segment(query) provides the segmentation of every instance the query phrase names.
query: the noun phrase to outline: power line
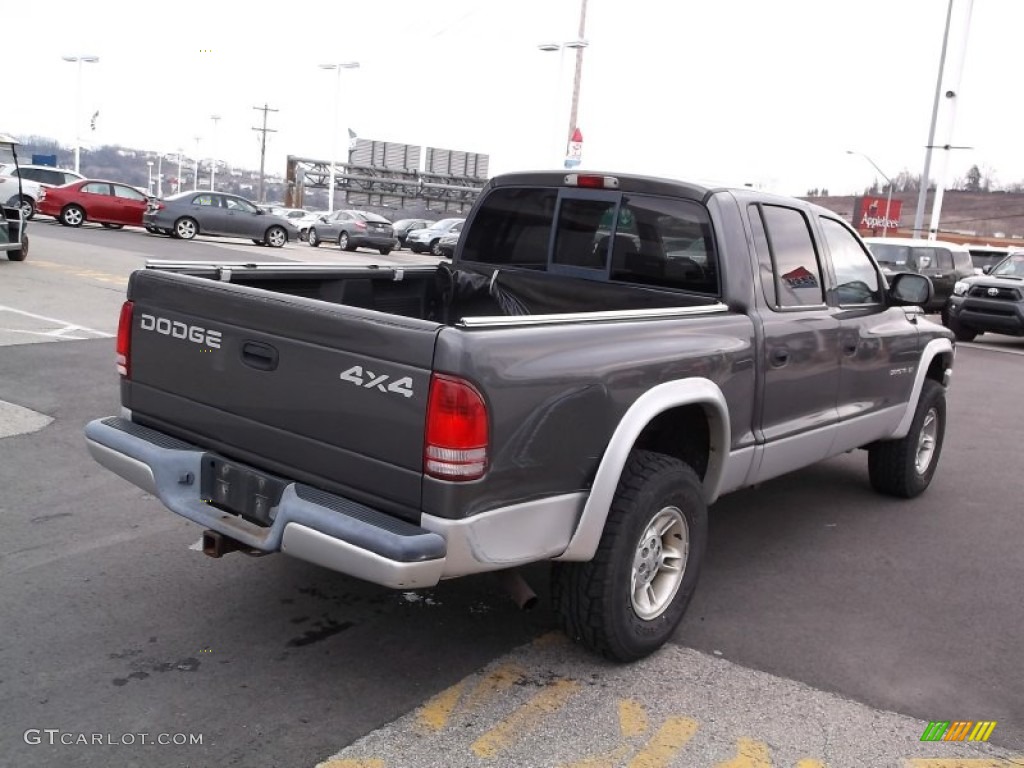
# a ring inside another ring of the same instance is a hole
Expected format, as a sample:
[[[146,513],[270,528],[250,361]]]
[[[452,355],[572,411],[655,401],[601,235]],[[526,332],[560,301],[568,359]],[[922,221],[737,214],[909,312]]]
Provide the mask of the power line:
[[[261,203],[265,202],[264,197],[265,155],[267,133],[276,132],[276,130],[267,128],[268,112],[277,112],[280,110],[271,108],[265,103],[262,107],[254,106],[252,109],[263,112],[262,127],[253,127],[252,130],[257,131],[261,133],[261,139],[259,181],[257,202]]]

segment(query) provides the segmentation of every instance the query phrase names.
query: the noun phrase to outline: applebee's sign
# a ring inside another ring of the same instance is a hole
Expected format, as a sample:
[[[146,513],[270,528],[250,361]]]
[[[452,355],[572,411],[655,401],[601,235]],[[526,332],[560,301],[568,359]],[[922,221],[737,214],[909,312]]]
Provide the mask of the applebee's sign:
[[[854,219],[857,229],[897,229],[900,224],[902,201],[898,200],[892,200],[887,212],[887,199],[883,197],[864,196],[856,199]]]

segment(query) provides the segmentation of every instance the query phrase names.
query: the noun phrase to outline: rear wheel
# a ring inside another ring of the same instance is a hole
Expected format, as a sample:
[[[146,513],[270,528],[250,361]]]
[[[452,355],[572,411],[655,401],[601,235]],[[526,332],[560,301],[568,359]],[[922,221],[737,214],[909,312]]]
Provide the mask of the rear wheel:
[[[390,248],[382,248],[378,249],[380,254],[384,256],[386,256],[390,254],[391,250]]]
[[[939,383],[931,379],[925,379],[909,432],[904,438],[876,443],[869,448],[869,478],[874,489],[883,494],[913,499],[929,486],[937,466],[943,444],[946,418],[945,390]]]
[[[339,237],[338,243],[340,250],[350,251],[354,251],[355,247],[351,245],[350,238],[346,232],[342,232]]]
[[[592,561],[581,563],[556,563],[553,570],[552,598],[566,633],[590,649],[617,661],[631,661],[644,657],[661,647],[671,636],[681,620],[696,587],[707,538],[707,513],[700,481],[694,470],[679,460],[660,453],[636,450],[629,456],[613,499],[598,548]]]
[[[173,232],[174,236],[181,239],[188,240],[194,239],[198,233],[198,225],[196,221],[188,217],[184,217],[177,220],[174,225]]]
[[[23,195],[20,202],[20,206],[22,213],[23,220],[29,220],[33,218],[35,214],[35,203],[33,199]]]
[[[72,204],[67,206],[61,211],[60,218],[60,222],[66,226],[75,227],[80,227],[85,220],[86,217],[84,209],[77,205]]]
[[[315,228],[310,228],[308,235],[308,244],[313,247],[318,247],[321,241]]]

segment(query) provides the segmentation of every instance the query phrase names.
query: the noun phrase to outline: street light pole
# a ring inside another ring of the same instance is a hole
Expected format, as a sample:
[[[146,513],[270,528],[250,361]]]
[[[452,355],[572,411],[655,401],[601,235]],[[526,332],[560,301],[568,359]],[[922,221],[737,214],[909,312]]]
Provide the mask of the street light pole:
[[[175,193],[181,192],[182,178],[182,158],[183,150],[180,146],[177,151],[177,172],[175,189]]]
[[[198,185],[199,163],[201,137],[199,136],[194,137],[196,145],[196,151],[194,163],[194,168],[193,191],[198,191]]]
[[[359,62],[352,61],[343,63],[327,64],[320,64],[319,68],[323,70],[332,70],[336,71],[334,115],[330,162],[329,166],[328,195],[328,212],[333,212],[335,185],[335,159],[337,155],[338,129],[338,116],[341,94],[341,70],[359,68]]]
[[[99,57],[90,55],[81,55],[79,56],[63,56],[62,59],[67,62],[73,63],[77,63],[77,75],[75,105],[75,128],[74,169],[76,173],[80,172],[80,147],[81,141],[80,136],[81,114],[82,68],[83,63],[99,63]]]
[[[147,160],[148,172],[147,193],[151,195],[153,194],[153,178],[152,171],[153,167],[153,163],[150,159],[148,162]]]
[[[587,0],[581,0],[581,7],[577,41],[584,44],[567,47],[576,47],[576,62],[570,114],[566,141],[567,155],[569,142],[573,141],[573,136],[577,128],[578,110],[583,57],[583,50],[586,46],[585,37],[585,28],[587,4]]]
[[[885,220],[886,224],[883,228],[882,237],[886,237],[889,228],[891,205],[893,186],[893,182],[879,167],[870,157],[863,153],[850,150],[846,150],[846,154],[857,155],[862,157],[870,163],[882,176],[886,180],[888,187],[888,192],[885,213]]]
[[[210,191],[215,191],[215,177],[217,158],[216,159],[217,147],[217,128],[221,116],[217,115],[212,115],[210,119],[213,121],[214,125],[212,144]]]
[[[568,142],[571,141],[575,125],[570,130],[568,138],[564,141],[561,132],[561,119],[565,116],[559,117],[558,103],[563,81],[565,52],[568,48],[576,50],[578,56],[582,53],[582,49],[588,46],[589,42],[581,38],[561,43],[543,43],[537,46],[540,51],[547,52],[559,52],[559,60],[558,75],[554,89],[555,95],[552,108],[554,114],[556,142],[555,155],[556,166],[561,168],[567,154]],[[578,101],[578,86],[579,82],[578,77],[574,84],[574,89],[571,106],[570,125],[575,124],[575,108]]]

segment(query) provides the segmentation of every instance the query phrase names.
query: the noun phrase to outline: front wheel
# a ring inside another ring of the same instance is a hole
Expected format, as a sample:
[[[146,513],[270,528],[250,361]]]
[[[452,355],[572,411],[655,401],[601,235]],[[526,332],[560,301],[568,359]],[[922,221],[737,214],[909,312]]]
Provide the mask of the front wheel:
[[[616,490],[597,551],[591,561],[583,563],[555,563],[553,570],[552,598],[566,633],[590,649],[616,661],[630,661],[645,657],[662,646],[671,636],[681,620],[696,586],[707,540],[707,511],[700,480],[694,470],[674,457],[638,449],[630,454]]]
[[[61,223],[67,226],[74,227],[80,227],[85,219],[85,211],[79,205],[68,205],[61,211],[60,218]]]
[[[271,247],[280,248],[284,246],[288,239],[287,233],[283,227],[279,226],[272,226],[266,231],[264,240],[265,244]]]
[[[929,486],[937,466],[943,443],[946,420],[945,390],[938,382],[925,378],[910,430],[905,438],[879,442],[869,447],[869,477],[873,488],[880,493],[905,498],[912,498],[922,493]]]
[[[430,251],[432,255],[439,257],[443,256],[440,246],[440,240],[436,240],[431,243],[430,247]]]
[[[310,228],[308,233],[307,240],[308,244],[313,247],[318,247],[321,241],[315,228]]]
[[[949,316],[944,324],[952,331],[957,341],[964,342],[970,342],[974,341],[978,334],[978,332],[961,324],[959,320],[951,316]]]
[[[198,233],[198,226],[195,220],[185,217],[176,220],[172,231],[175,237],[185,240],[190,240],[195,238]]]
[[[21,244],[21,248],[17,250],[12,250],[7,252],[7,256],[10,261],[18,262],[23,261],[27,258],[29,250],[29,239],[27,234],[22,236]]]

